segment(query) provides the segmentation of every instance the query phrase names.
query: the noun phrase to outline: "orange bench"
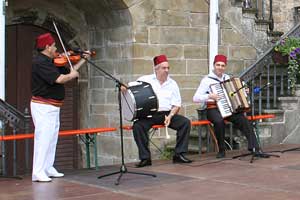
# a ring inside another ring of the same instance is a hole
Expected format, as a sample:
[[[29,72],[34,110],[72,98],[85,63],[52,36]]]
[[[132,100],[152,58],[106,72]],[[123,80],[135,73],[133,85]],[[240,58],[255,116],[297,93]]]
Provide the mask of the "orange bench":
[[[213,139],[216,145],[216,150],[218,151],[217,139],[216,138],[213,130],[211,125],[213,124],[208,120],[198,120],[196,121],[191,121],[191,125],[194,126],[201,126],[205,125],[209,127],[208,128],[209,132]],[[275,115],[273,114],[267,114],[263,115],[259,115],[251,116],[247,116],[248,120],[252,121],[264,119],[275,118]],[[199,140],[198,138],[199,148],[199,154],[201,154],[202,143],[201,132],[201,127],[199,127],[198,134]],[[161,128],[165,128],[165,126],[163,125],[153,125],[152,128],[156,130],[156,129]],[[126,125],[122,127],[125,130],[132,130],[132,126],[130,125]],[[230,145],[232,145],[232,126],[230,126],[230,136],[231,142],[230,140]],[[150,141],[155,147],[161,151],[151,140]],[[224,120],[227,122],[229,121]]]
[[[116,131],[117,129],[118,128],[113,128],[107,127],[109,128],[92,128],[73,130],[65,130],[59,131],[59,136],[63,136],[82,135],[93,134],[93,139],[95,144],[96,144],[97,141],[96,140],[95,134],[109,132]],[[34,133],[25,133],[23,134],[15,134],[0,136],[0,141],[20,140],[26,139],[30,139],[34,138]],[[87,168],[90,168],[90,142],[88,141],[89,142],[85,142],[86,148],[86,158]],[[94,155],[95,153],[94,160],[96,169],[98,169],[97,146],[98,145],[94,145]],[[14,159],[16,159],[15,156],[16,152],[14,152]],[[25,156],[28,158],[29,156],[30,155]]]
[[[59,132],[59,136],[68,136],[72,135],[89,134],[94,134],[108,132],[115,131],[118,129],[114,128],[89,128],[87,129],[69,130],[63,130]],[[34,138],[34,133],[25,133],[23,134],[18,134],[14,135],[14,134],[2,136],[0,136],[0,141],[16,140],[29,139]]]

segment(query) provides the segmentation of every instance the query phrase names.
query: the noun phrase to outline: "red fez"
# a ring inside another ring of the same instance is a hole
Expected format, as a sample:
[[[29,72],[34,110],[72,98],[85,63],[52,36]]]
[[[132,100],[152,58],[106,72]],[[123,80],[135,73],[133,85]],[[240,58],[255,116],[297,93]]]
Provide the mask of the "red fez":
[[[55,41],[51,34],[49,33],[44,33],[46,34],[39,35],[36,39],[36,48],[41,49],[43,49],[47,46],[45,45],[49,45],[49,46],[53,44]]]
[[[219,54],[221,55],[216,55],[214,59],[214,64],[217,62],[225,62],[223,63],[227,64],[227,57],[223,55]]]
[[[154,64],[155,66],[163,62],[168,62],[166,55],[160,55],[155,57],[154,56],[153,62],[154,60]]]

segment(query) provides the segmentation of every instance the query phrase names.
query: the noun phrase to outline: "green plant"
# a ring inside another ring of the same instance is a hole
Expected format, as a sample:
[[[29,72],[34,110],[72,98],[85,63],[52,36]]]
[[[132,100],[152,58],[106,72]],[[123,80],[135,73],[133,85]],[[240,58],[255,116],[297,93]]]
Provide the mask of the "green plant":
[[[283,55],[289,55],[293,52],[298,48],[300,47],[300,38],[292,37],[288,37],[286,38],[281,40],[278,45],[275,46],[275,51],[279,52]]]
[[[300,73],[299,60],[300,62],[300,38],[292,37],[287,37],[279,42],[279,43],[274,49],[275,51],[280,53],[284,56],[288,56],[288,70],[287,68],[288,74],[288,78],[291,89],[294,91],[297,80],[297,75],[299,75]]]
[[[171,159],[173,154],[174,154],[174,150],[170,148],[167,147],[166,146],[160,156],[161,160],[162,159],[170,160]]]

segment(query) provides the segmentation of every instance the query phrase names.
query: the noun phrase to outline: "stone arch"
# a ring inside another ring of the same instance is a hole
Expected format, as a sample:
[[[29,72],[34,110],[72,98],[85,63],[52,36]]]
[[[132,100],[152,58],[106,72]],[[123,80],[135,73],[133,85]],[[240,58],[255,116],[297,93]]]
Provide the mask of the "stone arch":
[[[123,60],[131,57],[131,45],[132,41],[131,32],[132,20],[127,5],[123,0],[111,1],[107,0],[103,1],[85,0],[57,1],[35,0],[21,1],[23,0],[16,0],[8,6],[7,13],[7,25],[20,24],[29,24],[38,26],[54,32],[52,20],[55,20],[65,43],[71,47],[94,48],[97,50],[97,55],[94,61],[112,74],[117,75],[119,79],[129,69],[122,69],[124,65],[128,67],[128,63],[124,64]],[[105,82],[100,78],[100,74],[92,69],[90,71],[84,70],[81,79],[88,81],[91,86],[96,85],[100,82]],[[99,98],[96,103],[104,104],[100,102],[104,99]],[[101,85],[102,89],[108,86]],[[114,84],[109,84],[110,88]],[[102,93],[108,94],[107,91]],[[85,99],[89,102],[91,100]]]

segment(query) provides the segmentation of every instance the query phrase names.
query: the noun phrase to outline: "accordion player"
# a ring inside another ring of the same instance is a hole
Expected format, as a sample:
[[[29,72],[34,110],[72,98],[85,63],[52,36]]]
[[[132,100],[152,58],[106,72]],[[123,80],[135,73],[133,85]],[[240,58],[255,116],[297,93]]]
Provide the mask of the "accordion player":
[[[249,110],[250,106],[247,99],[247,95],[244,90],[245,86],[240,79],[241,78],[234,77],[229,79],[222,82],[210,85],[212,92],[218,94],[220,98],[217,102],[217,106],[220,112],[222,117],[225,118],[230,116],[234,113]]]

